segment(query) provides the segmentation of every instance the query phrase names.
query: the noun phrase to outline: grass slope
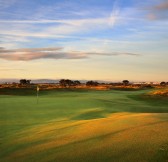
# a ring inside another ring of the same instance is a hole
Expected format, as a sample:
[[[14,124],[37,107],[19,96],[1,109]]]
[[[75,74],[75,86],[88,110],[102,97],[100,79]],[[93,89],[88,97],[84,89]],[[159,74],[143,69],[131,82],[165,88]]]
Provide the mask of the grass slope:
[[[36,103],[36,94],[35,90],[19,89],[2,89],[0,92],[0,130],[0,158],[2,162],[16,162],[44,161],[81,162],[89,162],[93,161],[100,162],[105,161],[126,162],[135,161],[139,162],[148,161],[154,162],[161,161],[165,162],[168,158],[167,154],[168,150],[168,100],[164,98],[159,100],[141,96],[148,91],[117,91],[113,90],[109,91],[81,90],[61,90],[40,91],[39,104]]]

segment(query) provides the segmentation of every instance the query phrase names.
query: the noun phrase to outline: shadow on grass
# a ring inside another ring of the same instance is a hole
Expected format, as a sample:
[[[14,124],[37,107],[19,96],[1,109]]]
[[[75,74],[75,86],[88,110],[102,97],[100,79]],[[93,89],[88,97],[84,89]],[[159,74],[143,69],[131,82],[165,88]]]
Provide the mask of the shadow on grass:
[[[0,91],[0,95],[6,95],[21,96],[32,96],[36,95],[37,91],[36,92],[36,87],[32,87],[34,88],[1,88]],[[46,95],[56,95],[61,92],[61,93],[65,92],[69,92],[70,94],[70,92],[74,93],[72,92],[77,93],[75,92],[79,93],[83,93],[91,91],[95,91],[96,90],[83,89],[67,88],[58,88],[56,89],[40,89],[39,94],[43,96]],[[68,96],[70,95],[68,94],[67,94]],[[64,95],[66,94],[61,94]]]
[[[127,97],[135,101],[137,101],[141,103],[145,103],[143,104],[147,106],[146,112],[155,113],[168,113],[168,98],[163,96],[151,96],[144,93],[145,94],[135,95],[128,95]],[[142,108],[143,110],[143,107]]]
[[[0,95],[7,95],[22,96],[32,96],[36,94],[36,89],[34,88],[1,88],[0,91]]]
[[[87,120],[101,118],[105,118],[107,113],[103,110],[99,109],[94,109],[96,110],[91,110],[78,114],[80,115],[74,116],[70,119],[72,120]]]
[[[163,144],[162,144],[154,156],[152,157],[151,162],[167,162],[168,160],[168,142]]]

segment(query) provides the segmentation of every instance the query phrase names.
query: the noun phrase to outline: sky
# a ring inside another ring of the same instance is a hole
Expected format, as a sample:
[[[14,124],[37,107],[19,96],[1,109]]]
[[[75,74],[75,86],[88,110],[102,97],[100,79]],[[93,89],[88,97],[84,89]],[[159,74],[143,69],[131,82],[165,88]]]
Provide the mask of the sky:
[[[130,81],[168,81],[168,0],[78,0],[0,0],[0,79],[7,79],[11,78],[22,79],[40,79],[44,78],[51,79],[66,79],[120,81],[127,79]]]

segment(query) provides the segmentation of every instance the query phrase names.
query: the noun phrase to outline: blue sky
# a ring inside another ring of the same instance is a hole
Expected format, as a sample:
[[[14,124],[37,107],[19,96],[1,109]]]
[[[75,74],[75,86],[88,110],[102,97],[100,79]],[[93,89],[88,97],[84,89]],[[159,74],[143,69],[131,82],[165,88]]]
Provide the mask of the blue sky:
[[[8,78],[18,78],[37,79],[42,78],[59,79],[59,78],[104,80],[119,81],[125,79],[132,81],[168,81],[167,68],[168,70],[168,0],[126,0],[50,0],[0,0],[0,75],[1,79]]]

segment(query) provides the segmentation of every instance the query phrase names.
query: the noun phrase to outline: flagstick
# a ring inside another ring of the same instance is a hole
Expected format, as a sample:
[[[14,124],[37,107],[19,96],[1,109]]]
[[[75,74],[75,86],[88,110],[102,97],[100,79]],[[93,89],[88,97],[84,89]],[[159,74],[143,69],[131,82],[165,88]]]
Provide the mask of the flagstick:
[[[39,97],[38,92],[37,90],[37,105],[38,103]]]
[[[39,101],[39,88],[38,85],[36,91],[37,89],[37,105]]]

